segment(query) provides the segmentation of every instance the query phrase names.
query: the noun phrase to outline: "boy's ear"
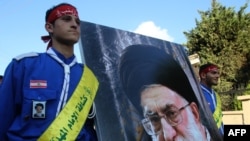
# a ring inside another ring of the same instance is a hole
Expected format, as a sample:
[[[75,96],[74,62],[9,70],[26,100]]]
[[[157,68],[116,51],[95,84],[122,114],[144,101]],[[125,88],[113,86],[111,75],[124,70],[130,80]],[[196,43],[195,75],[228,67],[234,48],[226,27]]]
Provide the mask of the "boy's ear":
[[[45,26],[46,31],[49,33],[53,33],[53,25],[50,23],[46,23]]]
[[[202,72],[201,74],[200,72],[200,78],[205,78],[206,77],[206,73]]]

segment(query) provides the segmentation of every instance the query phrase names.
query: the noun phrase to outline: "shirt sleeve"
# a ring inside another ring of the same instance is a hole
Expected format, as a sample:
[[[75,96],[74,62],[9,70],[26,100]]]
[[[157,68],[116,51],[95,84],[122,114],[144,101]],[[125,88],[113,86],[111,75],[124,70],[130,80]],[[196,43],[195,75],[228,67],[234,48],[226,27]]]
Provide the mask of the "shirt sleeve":
[[[21,85],[22,81],[21,80],[23,72],[22,71],[22,66],[18,64],[20,63],[14,59],[7,67],[4,74],[4,78],[1,85],[0,90],[0,140],[6,140],[6,134],[11,125],[14,120],[15,116],[17,113],[18,109],[18,105],[19,103],[17,102],[18,97],[20,97],[21,93]],[[19,94],[19,96],[16,95]]]

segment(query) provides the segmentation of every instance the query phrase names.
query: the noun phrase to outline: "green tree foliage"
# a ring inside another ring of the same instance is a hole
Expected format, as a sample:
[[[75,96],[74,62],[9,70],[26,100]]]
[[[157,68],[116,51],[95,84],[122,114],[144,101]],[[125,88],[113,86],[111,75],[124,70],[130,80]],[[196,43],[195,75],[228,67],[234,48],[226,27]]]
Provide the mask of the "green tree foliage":
[[[211,1],[211,9],[206,11],[198,11],[201,17],[200,21],[196,20],[196,27],[188,32],[183,32],[187,38],[187,42],[186,46],[189,48],[190,54],[197,53],[201,60],[201,64],[205,63],[210,62],[217,64],[221,69],[221,76],[219,85],[215,89],[219,92],[224,92],[239,89],[239,85],[245,84],[244,87],[246,87],[246,84],[249,82],[250,76],[250,13],[245,12],[248,6],[248,3],[244,4],[239,10],[240,11],[235,11],[234,7],[226,7],[222,5],[215,0]],[[235,93],[231,94],[230,92],[231,96],[226,95],[222,96],[223,102],[223,109],[231,109],[230,105],[234,105],[236,103],[229,103],[235,100]]]

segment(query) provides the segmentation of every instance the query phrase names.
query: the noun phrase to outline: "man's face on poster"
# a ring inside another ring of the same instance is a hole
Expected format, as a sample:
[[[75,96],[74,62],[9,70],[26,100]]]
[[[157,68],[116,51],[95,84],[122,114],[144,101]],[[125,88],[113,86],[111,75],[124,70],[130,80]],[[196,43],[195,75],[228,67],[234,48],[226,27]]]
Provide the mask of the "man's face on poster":
[[[189,103],[182,97],[177,93],[166,87],[161,85],[151,85],[142,91],[141,96],[141,105],[143,108],[145,119],[147,119],[148,124],[146,126],[150,126],[150,131],[148,133],[154,136],[159,141],[166,141],[170,140],[181,141],[187,140],[189,141],[193,141],[205,139],[205,135],[202,132],[201,128],[202,128],[201,124],[199,120],[199,115],[197,105],[193,102]],[[146,127],[144,123],[144,128]]]

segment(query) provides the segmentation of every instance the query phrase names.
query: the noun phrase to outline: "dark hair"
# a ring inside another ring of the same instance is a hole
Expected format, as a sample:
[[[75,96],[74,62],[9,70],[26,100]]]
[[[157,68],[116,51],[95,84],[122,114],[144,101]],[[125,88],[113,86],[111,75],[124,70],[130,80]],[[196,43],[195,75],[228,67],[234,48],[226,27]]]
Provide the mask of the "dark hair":
[[[45,19],[45,23],[47,21],[50,14],[53,10],[60,6],[64,5],[68,5],[74,7],[75,9],[77,8],[72,5],[68,3],[61,3],[59,4],[54,6],[46,11]],[[52,22],[52,24],[53,24],[53,23]]]
[[[0,75],[0,79],[3,79],[3,75]]]
[[[37,103],[35,106],[35,110],[38,106],[42,107],[43,110],[44,106],[42,103]]]
[[[208,62],[208,63],[201,65],[199,69],[199,75],[200,75],[202,71],[203,71],[207,68],[211,66],[215,66],[219,68],[218,66],[212,63]]]
[[[146,85],[153,84],[160,84],[166,86],[179,94],[183,97],[189,102],[195,102],[199,107],[199,104],[195,94],[189,81],[184,71],[180,65],[173,57],[173,56],[168,54],[163,50],[153,46],[147,45],[131,45],[124,49],[120,60],[119,69],[120,79],[123,87],[126,93],[130,100],[138,110],[142,112],[140,106],[140,92],[142,88]]]

